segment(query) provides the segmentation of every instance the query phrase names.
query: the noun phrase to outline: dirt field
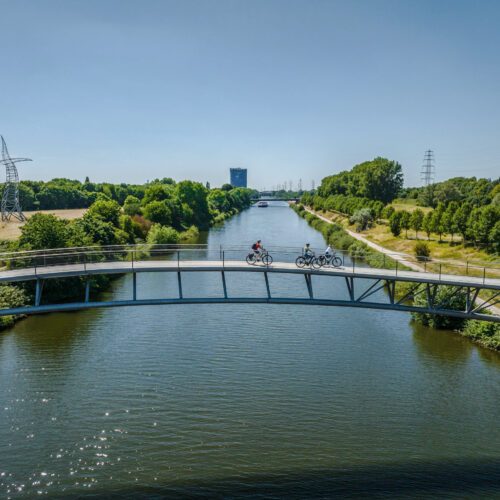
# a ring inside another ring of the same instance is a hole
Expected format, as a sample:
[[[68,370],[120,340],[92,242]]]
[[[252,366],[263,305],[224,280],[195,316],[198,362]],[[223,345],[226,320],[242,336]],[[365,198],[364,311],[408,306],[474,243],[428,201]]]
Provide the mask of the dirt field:
[[[0,222],[0,240],[13,240],[19,237],[21,233],[20,229],[24,223],[16,220],[12,220],[8,222]],[[87,209],[69,209],[65,210],[45,210],[30,212],[23,212],[28,219],[36,213],[40,213],[53,214],[60,218],[69,220],[79,218],[85,213]]]

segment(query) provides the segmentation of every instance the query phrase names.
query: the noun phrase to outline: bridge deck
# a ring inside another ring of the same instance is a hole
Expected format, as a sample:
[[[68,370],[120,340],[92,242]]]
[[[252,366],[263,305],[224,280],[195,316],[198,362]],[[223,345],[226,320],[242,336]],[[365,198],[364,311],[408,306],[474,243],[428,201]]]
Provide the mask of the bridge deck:
[[[100,274],[116,274],[136,272],[173,272],[216,271],[239,272],[259,272],[318,275],[404,281],[470,287],[478,287],[496,290],[500,290],[500,279],[466,276],[408,271],[379,269],[364,267],[348,267],[313,269],[299,269],[294,263],[276,262],[269,266],[259,265],[249,265],[244,261],[234,261],[172,260],[151,260],[133,262],[123,261],[60,265],[42,267],[7,270],[0,271],[0,282],[15,282],[69,277]]]

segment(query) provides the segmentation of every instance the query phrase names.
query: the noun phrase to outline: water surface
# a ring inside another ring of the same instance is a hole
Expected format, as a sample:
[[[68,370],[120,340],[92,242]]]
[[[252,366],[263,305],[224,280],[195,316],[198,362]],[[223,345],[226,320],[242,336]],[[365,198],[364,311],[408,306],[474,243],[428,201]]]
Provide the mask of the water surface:
[[[415,326],[407,313],[339,308],[273,305],[179,305],[108,309],[30,317],[0,335],[0,497],[29,497],[41,494],[51,497],[104,496],[233,496],[317,497],[344,496],[444,498],[500,497],[500,363],[498,355],[477,347],[455,334]],[[270,248],[274,245],[301,246],[307,241],[320,249],[324,244],[322,236],[282,203],[265,209],[251,208],[207,234],[209,248],[261,240]],[[158,274],[139,275],[139,297],[154,297],[175,291],[176,275]],[[221,294],[219,279],[209,273],[184,277],[184,295]],[[240,295],[264,289],[263,276],[228,275],[229,290]],[[306,293],[303,277],[270,276],[272,288],[280,295]],[[346,292],[328,278],[314,281],[317,296],[333,296]],[[113,296],[131,295],[130,275],[114,283]]]

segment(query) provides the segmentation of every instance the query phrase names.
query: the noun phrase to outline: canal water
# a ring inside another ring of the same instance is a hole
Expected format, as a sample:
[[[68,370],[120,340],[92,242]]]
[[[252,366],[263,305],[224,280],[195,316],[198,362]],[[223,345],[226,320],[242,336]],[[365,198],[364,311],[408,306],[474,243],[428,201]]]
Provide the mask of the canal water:
[[[500,356],[475,346],[452,332],[435,331],[412,324],[409,313],[283,305],[181,305],[107,309],[27,318],[0,334],[0,498],[44,496],[51,498],[94,497],[289,497],[500,498]],[[320,250],[325,245],[322,236],[284,204],[274,203],[266,209],[251,208],[207,234],[209,248],[250,243],[260,238],[269,249],[275,246],[301,246],[307,241]],[[154,297],[176,288],[176,275],[147,274],[139,276],[139,297]],[[220,283],[213,275],[186,276],[184,294],[220,293]],[[264,287],[261,274],[249,278],[245,275],[227,276],[230,293],[256,293]],[[280,295],[306,293],[304,279],[271,278],[271,285]],[[314,283],[317,294],[341,294],[327,277]],[[116,281],[112,295],[122,297],[131,294],[130,276]]]

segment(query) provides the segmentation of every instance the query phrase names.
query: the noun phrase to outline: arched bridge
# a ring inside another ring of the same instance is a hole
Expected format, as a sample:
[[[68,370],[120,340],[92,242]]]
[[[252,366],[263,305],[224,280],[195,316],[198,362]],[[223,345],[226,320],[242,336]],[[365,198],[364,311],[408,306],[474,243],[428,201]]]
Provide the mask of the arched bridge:
[[[215,252],[203,246],[147,245],[68,249],[0,254],[0,262],[4,265],[0,271],[0,284],[34,282],[34,303],[20,307],[0,309],[0,316],[8,315],[33,314],[110,307],[167,304],[289,304],[346,307],[415,312],[463,318],[500,322],[500,315],[496,306],[500,303],[500,270],[468,265],[464,274],[443,273],[443,262],[428,265],[425,272],[408,271],[397,265],[392,269],[376,269],[365,266],[354,256],[339,268],[299,269],[293,262],[298,250],[276,249],[273,255],[282,258],[268,266],[262,264],[250,265],[240,258],[246,254],[244,248],[219,249]],[[130,298],[106,301],[92,291],[92,279],[99,275],[132,274]],[[139,296],[137,282],[145,272],[166,273],[175,280],[175,295],[151,299]],[[63,303],[52,303],[43,293],[44,284],[49,280],[75,278],[82,278],[82,297]],[[220,287],[218,296],[193,297],[186,293],[182,278],[188,273],[212,273],[218,277]],[[232,274],[259,276],[263,283],[262,292],[251,296],[237,295],[228,284],[227,277]],[[329,278],[336,297],[325,298],[315,292],[315,280]],[[273,288],[270,276],[290,277],[290,294],[284,296]],[[465,307],[461,310],[450,307],[458,294],[465,296]],[[445,296],[438,294],[439,286],[447,286]],[[417,295],[422,299],[414,303],[408,302]],[[291,276],[301,276],[300,284]]]

